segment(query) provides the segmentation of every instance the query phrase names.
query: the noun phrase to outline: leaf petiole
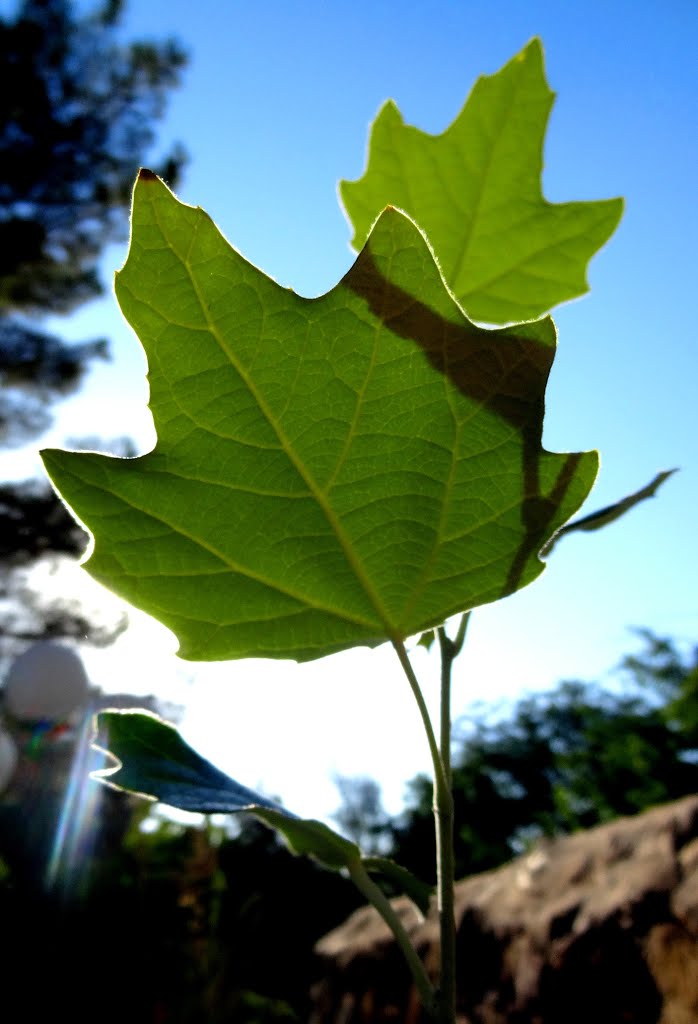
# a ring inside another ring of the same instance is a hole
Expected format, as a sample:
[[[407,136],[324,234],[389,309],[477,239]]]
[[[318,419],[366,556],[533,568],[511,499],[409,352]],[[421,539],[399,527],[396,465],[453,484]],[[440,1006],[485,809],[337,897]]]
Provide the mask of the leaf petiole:
[[[404,956],[413,978],[424,1007],[428,1014],[434,1015],[436,1010],[436,994],[427,974],[424,966],[400,918],[389,899],[370,877],[361,860],[357,859],[348,865],[349,875],[358,889],[380,914],[392,932],[398,945]]]

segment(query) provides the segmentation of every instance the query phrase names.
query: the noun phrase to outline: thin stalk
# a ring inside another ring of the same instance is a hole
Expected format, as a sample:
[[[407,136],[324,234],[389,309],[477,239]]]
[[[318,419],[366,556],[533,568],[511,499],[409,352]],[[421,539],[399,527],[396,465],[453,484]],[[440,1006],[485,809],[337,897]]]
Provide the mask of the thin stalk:
[[[464,643],[471,612],[467,611],[461,617],[455,638],[451,639],[447,635],[444,627],[438,627],[437,634],[440,646],[441,666],[440,723],[440,759],[443,766],[445,778],[450,790],[452,781],[451,764],[451,682],[452,666],[455,659],[461,651]]]
[[[416,701],[426,734],[434,769],[435,785],[441,789],[447,789],[448,787],[438,746],[428,710],[421,690],[403,643],[401,640],[392,640],[393,644]]]
[[[442,626],[437,631],[440,647],[441,663],[440,724],[440,758],[446,783],[443,791],[434,785],[434,812],[436,831],[437,861],[437,905],[440,925],[441,969],[439,999],[439,1024],[454,1024],[456,1011],[456,939],[454,893],[455,871],[454,840],[454,822],[451,761],[451,679],[453,662],[462,648],[465,638],[470,612],[462,616],[456,636],[452,641]]]
[[[440,751],[423,695],[402,642],[393,641],[395,648],[416,700],[423,722],[432,758],[434,773],[434,810],[437,856],[437,905],[440,927],[440,981],[435,1003],[435,1017],[438,1024],[455,1024],[455,935],[454,910],[453,805],[450,783],[450,710],[447,709],[446,721],[444,726],[444,688],[442,676],[442,708],[441,739],[443,748],[443,729],[448,729],[449,739],[446,745],[447,759],[444,764],[443,750]],[[445,703],[449,703],[448,686]]]
[[[404,956],[413,978],[426,1012],[433,1015],[436,1009],[435,1002],[436,994],[427,974],[423,963],[416,951],[400,919],[390,901],[379,887],[369,876],[361,861],[357,860],[349,866],[350,877],[359,890],[378,911],[390,928]]]

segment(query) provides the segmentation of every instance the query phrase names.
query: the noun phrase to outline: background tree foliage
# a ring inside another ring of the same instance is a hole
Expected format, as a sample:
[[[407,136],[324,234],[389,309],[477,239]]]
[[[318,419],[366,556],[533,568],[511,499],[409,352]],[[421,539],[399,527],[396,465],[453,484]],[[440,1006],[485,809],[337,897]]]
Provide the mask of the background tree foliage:
[[[590,827],[696,791],[698,787],[698,647],[684,657],[673,642],[643,630],[644,652],[626,657],[621,664],[621,687],[606,688],[592,683],[565,680],[550,692],[529,696],[515,703],[508,714],[485,709],[461,721],[454,759],[453,779],[456,829],[456,875],[460,877],[501,865],[541,836],[550,837]],[[434,852],[430,781],[421,775],[411,782],[407,811],[391,828],[393,855],[422,878],[432,879]]]
[[[383,806],[380,787],[376,781],[366,776],[350,777],[336,774],[333,780],[340,796],[341,804],[332,817],[342,834],[360,847],[363,852],[369,854],[381,854],[390,842],[390,819]]]
[[[66,314],[105,291],[98,264],[105,246],[126,237],[131,190],[136,171],[155,140],[155,124],[163,113],[168,94],[178,83],[187,58],[175,40],[121,42],[118,31],[124,6],[121,0],[110,0],[91,9],[65,0],[23,0],[10,16],[0,17],[0,60],[3,70],[3,87],[0,91],[0,447],[27,442],[49,426],[51,403],[77,389],[92,359],[108,356],[108,341],[101,338],[70,345],[37,323],[49,315]],[[0,656],[14,651],[13,637],[24,643],[42,636],[88,636],[103,642],[114,636],[114,628],[93,630],[87,618],[74,608],[39,608],[27,583],[27,572],[39,557],[52,553],[75,555],[83,552],[86,540],[48,486],[33,482],[0,484]],[[182,148],[176,145],[160,164],[160,173],[175,183],[185,160]]]
[[[60,0],[24,0],[13,18],[0,19],[0,45],[4,82],[0,97],[0,362],[3,387],[0,428],[5,445],[36,433],[47,425],[46,403],[76,387],[90,358],[107,353],[105,339],[95,339],[73,347],[38,329],[24,318],[67,313],[104,291],[98,272],[98,260],[107,243],[125,237],[126,217],[135,171],[154,140],[154,122],[162,115],[167,94],[178,82],[186,57],[175,41],[118,43],[116,31],[124,4],[114,0],[81,15],[76,4]],[[160,172],[175,182],[183,161],[182,149],[176,148],[166,157]]]
[[[36,1016],[49,1015],[62,1003],[66,982],[79,968],[82,981],[69,989],[72,1022],[93,1020],[96,1005],[105,1024],[127,1018],[136,1024],[163,1018],[178,1024],[307,1020],[309,990],[315,971],[311,950],[317,938],[346,918],[360,899],[350,882],[305,858],[292,856],[275,834],[255,820],[244,822],[237,833],[226,833],[217,825],[189,829],[161,817],[146,832],[140,827],[151,806],[103,787],[83,840],[83,868],[70,885],[48,893],[42,883],[44,863],[51,853],[53,830],[45,825],[60,812],[60,787],[52,770],[53,788],[44,785],[31,817],[17,807],[13,828],[0,827],[0,916],[12,940],[5,959],[5,998],[18,1004],[35,983],[36,963],[41,963],[44,983],[31,1004]],[[643,650],[623,659],[618,686],[564,682],[547,694],[524,698],[506,712],[483,709],[460,727],[455,762],[458,876],[493,867],[509,859],[539,837],[559,835],[695,791],[698,733],[695,708],[698,691],[698,646],[684,655],[672,641],[643,632]],[[381,808],[377,783],[364,779],[342,780],[337,821],[354,830],[361,804],[370,811],[363,838],[427,875],[432,863],[433,824],[429,813],[430,787],[424,778],[413,781],[406,813],[391,823]],[[28,858],[22,813],[32,834]],[[0,817],[6,825],[11,809],[6,806]]]

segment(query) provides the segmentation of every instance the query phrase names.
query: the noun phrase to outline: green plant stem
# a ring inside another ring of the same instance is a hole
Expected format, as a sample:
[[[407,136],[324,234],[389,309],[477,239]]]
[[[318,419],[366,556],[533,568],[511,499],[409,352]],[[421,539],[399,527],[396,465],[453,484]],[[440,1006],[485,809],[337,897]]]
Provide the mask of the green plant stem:
[[[416,951],[399,917],[390,901],[379,887],[369,876],[361,861],[356,860],[349,867],[350,877],[359,890],[381,915],[395,936],[396,941],[404,956],[411,973],[425,1009],[432,1016],[435,1012],[435,992],[427,974],[423,963]]]
[[[455,872],[454,841],[454,823],[451,762],[451,686],[452,666],[464,643],[470,612],[466,612],[461,618],[456,636],[453,640],[448,637],[444,627],[440,627],[437,632],[440,648],[441,664],[440,723],[440,758],[446,783],[445,792],[440,792],[438,785],[434,786],[434,812],[436,832],[437,862],[437,905],[440,929],[441,967],[438,1013],[439,1024],[454,1024],[456,1017],[456,940],[454,894]]]
[[[416,701],[424,727],[431,755],[436,785],[441,788],[448,788],[448,784],[445,776],[438,745],[427,707],[421,690],[403,643],[400,639],[393,639],[393,644]]]
[[[441,720],[441,745],[443,749],[444,729],[447,730],[446,763],[443,757],[443,750],[439,750],[430,717],[422,693],[403,644],[394,641],[395,648],[416,699],[427,736],[434,769],[434,810],[437,856],[437,905],[440,929],[440,978],[435,1007],[435,1017],[439,1024],[455,1024],[455,930],[453,906],[454,897],[453,816],[453,803],[450,781],[450,664],[447,676],[446,694],[444,690],[442,671]],[[444,721],[444,706],[446,710]]]
[[[450,790],[452,784],[451,769],[451,678],[453,662],[462,649],[465,639],[471,612],[467,611],[461,617],[458,629],[454,639],[449,639],[444,627],[438,627],[437,634],[440,648],[441,664],[440,711],[440,758],[443,768],[446,782]]]

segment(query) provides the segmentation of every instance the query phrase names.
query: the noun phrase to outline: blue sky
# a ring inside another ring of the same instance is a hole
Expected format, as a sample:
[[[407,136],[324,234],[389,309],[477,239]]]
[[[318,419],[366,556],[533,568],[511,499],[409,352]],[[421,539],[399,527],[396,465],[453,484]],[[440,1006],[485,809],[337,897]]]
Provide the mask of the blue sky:
[[[592,511],[646,484],[658,470],[681,466],[659,497],[599,534],[572,536],[561,542],[541,579],[518,595],[474,614],[468,646],[457,670],[453,712],[458,716],[471,700],[506,699],[564,678],[597,678],[636,644],[628,628],[642,625],[683,640],[695,640],[698,599],[696,355],[695,333],[697,110],[695,51],[698,9],[692,2],[583,3],[505,2],[320,3],[152,0],[128,5],[124,35],[177,35],[192,59],[160,132],[160,150],[179,138],[192,155],[178,197],[206,209],[239,251],[281,283],[309,296],[329,290],[351,265],[350,233],[336,198],[337,179],[362,174],[369,124],[386,97],[395,98],[407,122],[438,133],[454,118],[478,74],[495,72],[535,34],[543,39],[549,83],[557,93],[545,150],[544,193],[552,201],[625,196],[626,212],[616,235],[590,265],[591,294],[556,310],[560,348],[548,391],[545,443],[550,450],[600,449],[603,469],[586,510]],[[145,692],[159,679],[175,677],[191,702],[184,729],[201,750],[248,785],[260,784],[301,813],[322,815],[337,802],[328,775],[333,771],[374,774],[384,784],[390,806],[398,806],[404,780],[429,763],[410,696],[390,651],[358,651],[309,666],[260,663],[173,668],[170,655],[151,661],[160,641],[142,633],[108,658],[133,680],[143,666]],[[143,356],[110,295],[59,327],[76,340],[96,332],[113,337],[114,361],[95,370],[83,392],[59,417],[51,444],[71,435],[133,432],[148,447]],[[436,699],[436,661],[419,651],[416,660],[432,702]],[[126,247],[110,247],[103,264],[106,278],[123,262]],[[107,662],[96,660],[96,682],[108,677]],[[22,468],[34,469],[31,453],[22,453]]]

